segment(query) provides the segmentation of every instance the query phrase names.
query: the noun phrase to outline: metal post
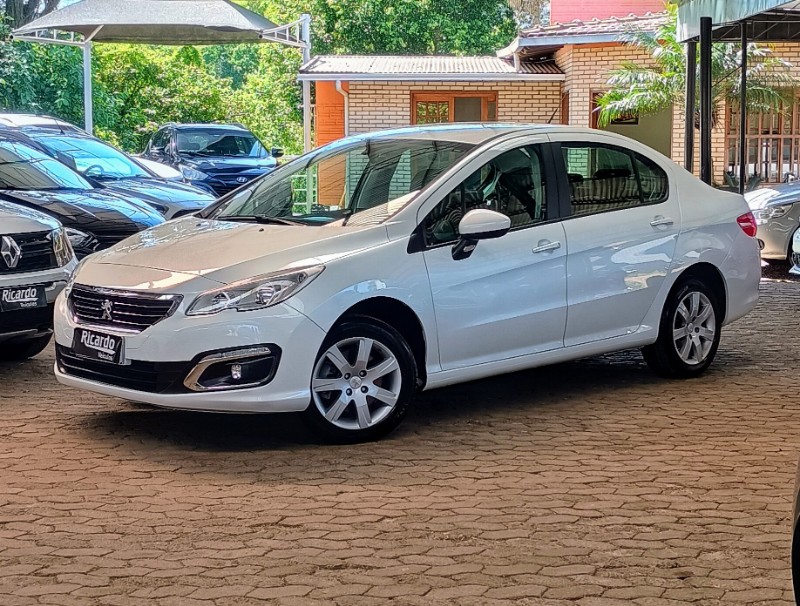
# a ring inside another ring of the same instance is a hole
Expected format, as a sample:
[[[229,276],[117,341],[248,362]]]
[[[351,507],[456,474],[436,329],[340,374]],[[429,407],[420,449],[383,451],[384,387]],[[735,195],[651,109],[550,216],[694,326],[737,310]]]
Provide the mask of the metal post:
[[[311,127],[311,85],[310,81],[303,81],[302,85],[303,103],[304,146],[304,152],[310,151],[312,146]],[[301,23],[301,39],[304,44],[303,49],[303,63],[305,64],[309,62],[311,58],[311,33],[310,28],[311,16],[308,14],[303,14],[300,19]]]
[[[686,88],[685,129],[685,160],[684,167],[690,172],[694,172],[695,117],[696,109],[697,65],[697,42],[694,40],[690,40],[687,45]]]
[[[741,22],[741,50],[742,54],[741,63],[740,99],[739,154],[739,194],[745,194],[747,174],[747,107],[746,100],[747,96],[748,44],[748,34],[747,30],[748,24],[746,20]]]
[[[694,118],[697,107],[697,40],[689,40],[686,46],[686,128],[684,135],[685,139],[683,151],[684,158],[683,165],[690,173],[694,173]]]
[[[702,16],[700,28],[700,107],[701,116],[700,125],[700,157],[701,165],[700,176],[701,180],[710,185],[713,179],[712,168],[712,89],[711,72],[712,50],[712,18]]]
[[[92,74],[92,41],[87,41],[82,45],[83,53],[83,75],[84,97],[85,121],[85,129],[89,134],[93,134],[93,97]]]

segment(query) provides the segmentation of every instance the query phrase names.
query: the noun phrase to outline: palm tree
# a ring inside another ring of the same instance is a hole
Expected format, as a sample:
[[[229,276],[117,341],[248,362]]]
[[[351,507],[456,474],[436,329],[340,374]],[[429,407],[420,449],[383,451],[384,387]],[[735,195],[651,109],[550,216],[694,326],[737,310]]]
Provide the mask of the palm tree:
[[[613,72],[607,82],[611,88],[598,99],[599,113],[598,123],[602,128],[614,120],[633,115],[649,115],[661,112],[673,106],[683,107],[685,103],[686,61],[685,45],[677,41],[677,4],[667,4],[669,18],[657,32],[632,32],[626,39],[647,52],[652,58],[652,66],[643,66],[629,61]],[[790,64],[774,56],[769,48],[751,44],[747,47],[748,61],[748,82],[746,98],[748,111],[756,113],[781,111],[793,103],[798,82],[789,72]],[[712,48],[712,123],[715,127],[719,122],[721,111],[727,101],[739,106],[741,50],[738,46],[724,43],[715,43]]]

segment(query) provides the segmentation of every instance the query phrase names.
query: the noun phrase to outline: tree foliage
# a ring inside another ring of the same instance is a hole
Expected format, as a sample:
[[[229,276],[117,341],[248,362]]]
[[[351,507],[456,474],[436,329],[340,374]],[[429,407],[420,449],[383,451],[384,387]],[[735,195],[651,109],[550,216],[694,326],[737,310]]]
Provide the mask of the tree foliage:
[[[673,106],[684,107],[687,63],[685,46],[677,40],[677,5],[667,5],[669,19],[656,33],[632,32],[629,37],[631,42],[646,51],[652,59],[651,66],[628,62],[612,72],[608,82],[610,89],[597,101],[600,109],[599,124],[604,127],[613,120],[634,114],[649,115],[661,112]],[[747,48],[748,68],[747,107],[755,113],[780,110],[794,99],[794,91],[799,83],[789,72],[790,64],[773,55],[771,49],[751,43]],[[716,126],[725,102],[738,104],[740,95],[741,49],[736,45],[716,42],[712,48],[712,87],[713,121]]]
[[[269,146],[279,146],[294,154],[302,150],[301,93],[296,76],[301,63],[300,50],[273,44],[260,44],[177,48],[134,45],[98,44],[94,46],[94,117],[97,134],[133,152],[139,151],[157,126],[168,121],[236,121],[252,129]],[[515,13],[537,5],[543,0],[517,0],[513,9],[507,0],[239,0],[243,4],[280,24],[296,20],[303,11],[313,15],[314,53],[410,53],[477,54],[492,53],[509,42],[515,34]],[[0,109],[50,114],[77,124],[83,123],[82,68],[80,49],[61,46],[3,42],[9,30],[0,20]],[[52,0],[0,0],[0,8],[20,16],[16,26],[53,9],[58,3]]]

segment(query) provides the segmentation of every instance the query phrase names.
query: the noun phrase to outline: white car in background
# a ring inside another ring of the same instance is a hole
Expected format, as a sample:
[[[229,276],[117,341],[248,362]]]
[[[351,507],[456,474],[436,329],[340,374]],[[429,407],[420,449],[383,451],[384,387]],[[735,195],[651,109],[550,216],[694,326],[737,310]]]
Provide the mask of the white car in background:
[[[714,190],[650,148],[623,137],[593,130],[551,126],[457,125],[402,129],[343,139],[309,153],[233,193],[202,213],[152,228],[84,261],[56,307],[57,379],[68,386],[171,408],[227,412],[302,412],[316,429],[337,442],[382,437],[399,423],[416,391],[627,348],[641,348],[652,370],[667,377],[698,377],[714,360],[723,326],[745,315],[757,304],[760,267],[755,221],[742,196]]]
[[[52,337],[53,317],[53,306],[57,296],[65,286],[77,263],[66,232],[56,220],[40,212],[0,200],[0,361],[22,360],[37,355],[48,345]]]

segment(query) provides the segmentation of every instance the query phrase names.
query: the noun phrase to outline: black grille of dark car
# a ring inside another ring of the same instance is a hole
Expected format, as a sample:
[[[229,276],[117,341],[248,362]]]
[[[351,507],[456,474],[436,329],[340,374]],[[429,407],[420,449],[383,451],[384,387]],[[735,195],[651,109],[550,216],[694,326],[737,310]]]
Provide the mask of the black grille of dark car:
[[[175,311],[182,297],[178,295],[153,295],[135,292],[125,292],[74,285],[69,296],[69,304],[76,319],[82,323],[140,332],[169,316]]]
[[[10,268],[5,260],[0,257],[0,274],[7,274],[40,271],[58,267],[50,231],[32,233],[8,235],[4,236],[11,239],[19,246],[21,253],[16,267]]]
[[[129,229],[123,230],[107,231],[95,232],[93,235],[99,240],[95,250],[104,250],[137,233],[141,230],[136,227],[132,227]]]
[[[53,305],[44,307],[29,309],[0,312],[0,334],[29,330],[33,330],[46,331],[52,329],[53,319]]]
[[[64,374],[114,386],[149,393],[179,393],[188,391],[183,385],[183,381],[191,368],[191,362],[151,362],[133,361],[125,365],[116,365],[91,360],[77,356],[70,348],[56,345],[56,357],[59,370]]]

